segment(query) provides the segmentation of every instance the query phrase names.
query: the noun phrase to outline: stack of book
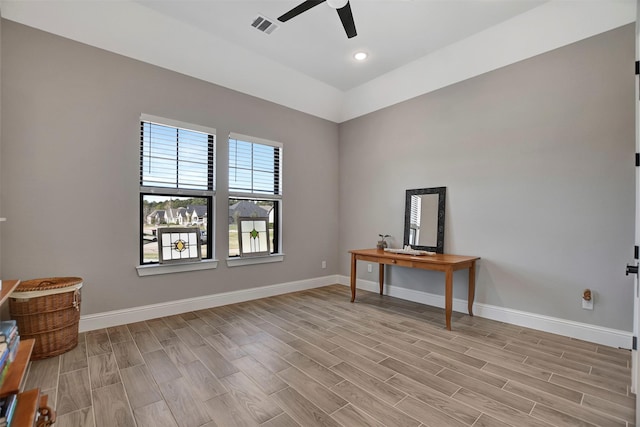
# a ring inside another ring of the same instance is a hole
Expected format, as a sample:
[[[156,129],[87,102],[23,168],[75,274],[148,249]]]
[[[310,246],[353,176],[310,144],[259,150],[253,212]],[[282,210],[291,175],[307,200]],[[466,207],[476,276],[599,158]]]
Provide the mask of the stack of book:
[[[7,320],[5,321],[0,321],[0,387],[2,386],[10,366],[16,356],[20,340],[17,325],[15,320]],[[0,427],[4,427],[9,426],[14,412],[17,400],[17,394],[11,394],[0,398]]]
[[[17,394],[13,394],[0,399],[0,427],[6,427],[10,425],[15,409],[17,401]]]

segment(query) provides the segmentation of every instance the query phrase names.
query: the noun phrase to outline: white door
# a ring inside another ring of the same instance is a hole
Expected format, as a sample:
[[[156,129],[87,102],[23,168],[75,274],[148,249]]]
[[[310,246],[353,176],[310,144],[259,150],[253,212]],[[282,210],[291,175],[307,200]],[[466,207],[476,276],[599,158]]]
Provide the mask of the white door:
[[[635,171],[636,187],[636,203],[635,216],[636,220],[635,229],[635,258],[631,264],[631,268],[627,267],[627,274],[631,273],[634,277],[634,319],[633,332],[634,340],[632,354],[632,392],[636,394],[636,425],[640,425],[640,398],[638,398],[640,382],[640,356],[637,342],[640,331],[640,288],[638,270],[638,246],[640,246],[640,173],[638,165],[638,153],[640,153],[640,76],[636,76],[636,94],[636,165]],[[640,0],[637,0],[636,39],[636,61],[640,61]],[[636,74],[638,74],[639,69],[639,62],[636,62]]]

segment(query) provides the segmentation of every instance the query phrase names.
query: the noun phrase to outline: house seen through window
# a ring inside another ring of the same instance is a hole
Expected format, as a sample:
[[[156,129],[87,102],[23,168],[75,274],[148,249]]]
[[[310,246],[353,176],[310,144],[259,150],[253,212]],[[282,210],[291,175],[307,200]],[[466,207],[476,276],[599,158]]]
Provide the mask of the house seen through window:
[[[232,133],[229,138],[229,219],[229,257],[267,255],[265,248],[272,254],[281,252],[281,214],[282,192],[281,171],[282,143]],[[261,227],[266,219],[266,231]],[[245,226],[240,234],[241,225]],[[269,240],[267,245],[265,239]]]
[[[213,199],[215,195],[214,175],[215,167],[215,129],[178,122],[172,120],[143,115],[140,124],[140,264],[159,263],[158,227],[187,227],[197,232],[201,248],[202,259],[212,258],[212,249]],[[180,249],[184,249],[181,242]]]

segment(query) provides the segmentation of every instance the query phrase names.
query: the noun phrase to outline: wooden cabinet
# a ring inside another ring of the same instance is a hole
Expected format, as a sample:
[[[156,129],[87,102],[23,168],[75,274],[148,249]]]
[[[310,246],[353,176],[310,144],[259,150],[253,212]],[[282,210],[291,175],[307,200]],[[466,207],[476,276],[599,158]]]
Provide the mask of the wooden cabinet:
[[[20,392],[24,380],[28,365],[35,342],[32,338],[19,342],[18,351],[14,360],[11,364],[3,382],[0,388],[0,397],[4,397],[12,394],[18,393],[17,405],[15,411],[11,424],[12,427],[32,427],[36,425],[36,414],[44,409],[47,414],[47,419],[55,420],[55,413],[46,407],[47,397],[40,395],[40,390],[36,389]],[[0,282],[2,286],[0,293],[0,305],[4,304],[19,284],[20,280],[4,280]],[[39,423],[39,425],[47,426],[52,423]]]
[[[36,416],[38,407],[39,393],[40,395],[39,389],[32,389],[19,394],[17,404],[11,425],[17,427],[35,426]]]

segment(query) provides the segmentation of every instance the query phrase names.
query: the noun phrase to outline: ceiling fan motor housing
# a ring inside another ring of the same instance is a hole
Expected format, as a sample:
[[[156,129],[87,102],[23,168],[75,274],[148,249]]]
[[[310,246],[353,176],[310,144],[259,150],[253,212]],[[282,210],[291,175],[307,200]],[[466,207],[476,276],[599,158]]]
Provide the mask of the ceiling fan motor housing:
[[[335,9],[339,9],[345,6],[348,2],[348,0],[327,0],[327,4],[331,7]]]
[[[336,9],[348,38],[355,37],[357,34],[351,8],[348,0],[306,0],[297,6],[282,15],[277,19],[281,22],[285,22],[314,7],[326,1],[330,7]]]

